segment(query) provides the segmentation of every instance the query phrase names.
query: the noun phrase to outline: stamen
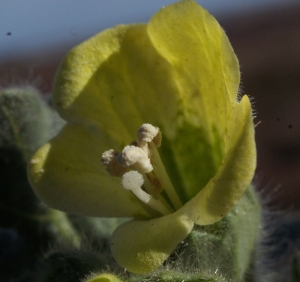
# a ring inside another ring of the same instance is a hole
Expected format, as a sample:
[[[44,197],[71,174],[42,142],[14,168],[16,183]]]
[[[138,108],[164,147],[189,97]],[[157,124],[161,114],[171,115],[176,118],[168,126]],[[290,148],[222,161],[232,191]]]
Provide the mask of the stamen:
[[[162,137],[161,133],[158,127],[155,127],[150,124],[143,124],[138,130],[138,140],[125,147],[121,153],[114,150],[109,150],[103,153],[101,160],[106,167],[106,170],[113,176],[122,177],[122,184],[124,188],[132,191],[136,196],[138,198],[155,210],[164,215],[169,214],[175,210],[178,210],[182,205],[181,201],[176,192],[171,182],[163,164],[157,149],[161,145]]]
[[[162,137],[161,133],[158,127],[155,127],[150,124],[143,124],[138,130],[138,138],[139,142],[142,147],[146,145],[146,143],[154,142],[154,143],[157,148],[160,147],[161,143]]]
[[[146,179],[149,181],[153,191],[152,195],[153,194],[160,194],[163,190],[163,188],[161,183],[157,177],[155,176],[153,172],[150,172],[146,174]]]
[[[157,149],[156,145],[152,142],[151,141],[148,145],[150,150],[152,154],[153,166],[153,172],[150,173],[153,173],[160,181],[160,183],[164,190],[167,194],[171,201],[175,209],[178,210],[181,206],[182,208],[182,204],[179,197],[176,192],[166,171]]]
[[[158,195],[154,189],[152,185],[147,176],[149,174],[143,174],[144,182],[143,186],[142,187],[143,190],[147,193],[155,197],[156,198],[157,198],[157,194]]]
[[[118,161],[121,166],[126,167],[130,167],[140,172],[141,173],[147,173],[153,170],[150,160],[148,156],[145,151],[138,147],[132,146],[126,146],[123,150],[121,154],[118,155]]]
[[[163,215],[167,215],[171,213],[167,207],[159,200],[157,200],[150,195],[145,192],[141,188],[144,183],[144,179],[142,175],[139,172],[135,171],[131,171],[126,173],[122,176],[122,180],[121,182],[124,189],[129,190],[138,198],[143,202],[148,205],[155,210],[159,212]]]
[[[161,193],[163,190],[163,188],[160,183],[158,179],[154,176],[153,172],[149,172],[151,173],[143,174],[144,179],[144,183],[142,187],[143,190],[147,193],[154,197],[154,199],[158,199],[167,207],[169,211],[175,211],[169,204],[166,200],[162,195]],[[154,177],[155,179],[155,180],[153,179]]]
[[[106,169],[111,176],[120,177],[122,177],[124,173],[128,172],[129,170],[129,169],[120,165],[117,160],[117,157],[119,154],[120,153],[112,149],[111,149],[107,151],[105,151],[102,155],[101,160],[102,164],[106,167]]]

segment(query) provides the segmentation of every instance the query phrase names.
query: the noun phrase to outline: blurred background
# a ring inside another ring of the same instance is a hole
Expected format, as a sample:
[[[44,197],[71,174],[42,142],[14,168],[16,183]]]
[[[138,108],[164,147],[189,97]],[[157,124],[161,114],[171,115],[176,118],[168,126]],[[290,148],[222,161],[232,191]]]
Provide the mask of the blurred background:
[[[300,16],[300,0],[203,0],[198,2],[215,16],[224,28],[240,60],[242,76],[242,92],[251,96],[256,112],[255,123],[261,122],[256,129],[258,156],[258,166],[255,180],[266,204],[277,209],[300,211]],[[69,49],[103,29],[122,23],[147,22],[153,13],[163,6],[176,1],[169,0],[153,0],[149,1],[131,0],[91,0],[87,1],[73,0],[25,0],[21,1],[11,0],[0,0],[0,86],[27,84],[33,84],[45,94],[50,93],[54,74],[59,63]]]

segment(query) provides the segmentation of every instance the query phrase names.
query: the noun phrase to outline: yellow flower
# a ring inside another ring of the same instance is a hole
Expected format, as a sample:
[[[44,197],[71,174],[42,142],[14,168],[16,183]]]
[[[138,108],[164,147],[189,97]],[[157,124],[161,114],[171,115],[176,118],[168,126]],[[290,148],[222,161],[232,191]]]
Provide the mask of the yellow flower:
[[[131,217],[135,219],[118,227],[112,236],[111,247],[114,257],[120,265],[135,273],[148,273],[159,267],[181,241],[189,234],[194,224],[203,225],[211,224],[223,218],[235,205],[247,188],[252,179],[256,162],[256,155],[251,107],[248,96],[244,96],[238,101],[239,68],[237,59],[225,34],[217,22],[211,15],[192,0],[185,0],[163,8],[153,16],[148,24],[122,25],[103,31],[70,51],[61,64],[55,78],[53,100],[58,112],[68,122],[59,134],[33,156],[29,166],[29,179],[36,194],[47,204],[63,211],[101,217]],[[139,135],[137,141],[129,146],[135,137],[139,127]]]

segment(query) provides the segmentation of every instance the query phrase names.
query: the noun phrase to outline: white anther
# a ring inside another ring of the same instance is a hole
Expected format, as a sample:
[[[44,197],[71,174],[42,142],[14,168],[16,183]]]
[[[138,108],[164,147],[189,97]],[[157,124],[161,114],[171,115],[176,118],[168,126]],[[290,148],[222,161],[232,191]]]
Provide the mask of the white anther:
[[[102,154],[101,161],[104,166],[105,166],[107,171],[111,176],[122,177],[123,174],[128,171],[128,168],[123,167],[118,163],[117,158],[117,157],[119,154],[118,152],[112,149],[111,149],[107,151],[106,151]]]
[[[126,146],[123,150],[121,154],[119,154],[117,159],[118,159],[119,164],[124,167],[130,167],[140,172],[141,173],[147,173],[153,170],[150,160],[146,152],[142,149],[138,147],[132,146]]]
[[[156,147],[158,147],[162,144],[161,143],[162,136],[158,127],[155,127],[150,124],[143,124],[138,130],[138,140],[142,147],[147,143],[149,143],[153,141]]]

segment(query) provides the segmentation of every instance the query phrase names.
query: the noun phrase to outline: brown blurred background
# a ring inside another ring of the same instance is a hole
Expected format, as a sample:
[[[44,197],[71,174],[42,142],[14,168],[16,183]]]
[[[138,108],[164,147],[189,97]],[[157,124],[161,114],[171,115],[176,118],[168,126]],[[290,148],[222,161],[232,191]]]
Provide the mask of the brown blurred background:
[[[258,155],[258,166],[255,181],[265,200],[269,205],[284,209],[291,209],[295,211],[300,211],[300,5],[294,5],[268,10],[254,11],[250,13],[227,17],[217,17],[224,28],[240,60],[242,76],[242,92],[251,96],[256,112],[255,123],[261,122],[256,128],[256,132]],[[73,46],[72,42],[67,42],[56,48],[46,52],[37,54],[34,58],[19,57],[8,61],[2,61],[0,65],[0,82],[2,87],[11,84],[33,83],[45,94],[50,92],[55,71],[64,54]]]
[[[300,5],[283,7],[279,9],[254,13],[246,16],[223,21],[224,26],[240,61],[242,76],[242,86],[243,92],[253,97],[253,104],[256,111],[255,123],[261,122],[256,128],[256,135],[258,155],[258,164],[256,176],[256,182],[266,201],[280,208],[300,211]]]

